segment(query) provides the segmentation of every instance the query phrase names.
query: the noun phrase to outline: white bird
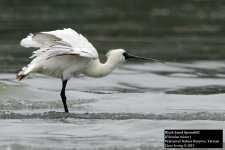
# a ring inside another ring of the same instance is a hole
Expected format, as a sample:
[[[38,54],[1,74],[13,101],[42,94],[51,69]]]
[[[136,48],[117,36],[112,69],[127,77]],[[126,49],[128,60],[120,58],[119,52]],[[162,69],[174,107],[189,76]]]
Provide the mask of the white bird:
[[[66,97],[65,92],[67,81],[73,77],[77,76],[79,74],[83,74],[87,76],[96,78],[103,77],[107,75],[122,64],[129,58],[136,58],[149,60],[153,61],[162,62],[162,61],[155,59],[136,56],[126,53],[124,49],[116,49],[110,50],[107,54],[107,61],[102,64],[99,59],[98,53],[91,43],[83,36],[75,31],[69,28],[65,29],[46,32],[39,32],[35,34],[30,34],[25,38],[21,40],[21,45],[25,47],[34,47],[39,49],[34,51],[32,56],[30,58],[34,59],[26,66],[22,68],[20,72],[16,75],[16,79],[21,80],[28,76],[29,74],[34,73],[42,73],[54,77],[62,79],[62,87],[60,95],[63,103],[65,112],[69,112],[67,106],[66,101]]]

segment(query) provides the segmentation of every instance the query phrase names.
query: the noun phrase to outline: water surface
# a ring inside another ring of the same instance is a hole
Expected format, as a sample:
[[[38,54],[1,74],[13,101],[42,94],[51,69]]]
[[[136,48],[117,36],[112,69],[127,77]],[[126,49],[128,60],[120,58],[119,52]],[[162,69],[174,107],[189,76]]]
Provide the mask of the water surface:
[[[191,63],[168,63],[164,64],[142,63],[128,64],[128,63],[105,78],[97,79],[80,76],[71,80],[68,84],[67,93],[68,100],[69,114],[63,113],[63,106],[59,96],[61,85],[61,81],[57,79],[47,77],[39,74],[35,76],[19,82],[15,80],[15,74],[1,74],[0,77],[0,123],[2,127],[0,130],[1,134],[1,148],[23,149],[71,149],[75,148],[86,149],[100,148],[109,149],[163,149],[164,129],[169,129],[174,128],[179,129],[223,129],[225,120],[224,97],[225,77],[223,74],[224,69],[222,61],[199,61]]]
[[[225,68],[224,64],[225,52],[225,23],[225,2],[220,0],[122,0],[84,0],[80,1],[64,0],[35,1],[31,0],[16,1],[12,0],[0,0],[0,7],[0,119],[0,149],[13,150],[47,149],[45,150],[79,149],[163,149],[164,129],[223,129],[225,125]],[[107,77],[99,79],[87,78],[82,75],[69,81],[67,89],[68,104],[71,114],[63,114],[63,106],[59,95],[61,87],[61,80],[38,74],[19,82],[15,80],[15,74],[23,66],[30,62],[28,58],[34,49],[26,49],[20,46],[20,40],[30,33],[60,29],[68,27],[72,28],[86,36],[98,51],[103,62],[105,58],[105,54],[109,49],[124,48],[129,52],[143,56],[147,56],[165,60],[166,64],[130,61]]]

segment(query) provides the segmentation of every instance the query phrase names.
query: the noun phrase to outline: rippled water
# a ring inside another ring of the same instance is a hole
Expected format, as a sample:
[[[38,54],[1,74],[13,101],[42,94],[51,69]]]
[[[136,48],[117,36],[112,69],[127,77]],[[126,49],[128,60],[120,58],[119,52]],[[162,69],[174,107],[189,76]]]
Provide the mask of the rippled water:
[[[164,129],[178,128],[185,129],[223,129],[225,125],[225,111],[224,107],[225,103],[224,98],[225,77],[223,73],[225,69],[222,61],[197,61],[190,63],[169,63],[163,64],[139,63],[131,64],[127,63],[121,68],[117,70],[107,77],[100,79],[87,78],[82,76],[72,79],[68,84],[67,92],[68,104],[71,113],[67,114],[63,112],[63,107],[59,95],[61,83],[60,80],[41,75],[36,76],[19,82],[15,81],[15,74],[0,74],[0,121],[1,127],[0,148],[7,149],[70,149],[78,148],[83,149],[163,149]]]

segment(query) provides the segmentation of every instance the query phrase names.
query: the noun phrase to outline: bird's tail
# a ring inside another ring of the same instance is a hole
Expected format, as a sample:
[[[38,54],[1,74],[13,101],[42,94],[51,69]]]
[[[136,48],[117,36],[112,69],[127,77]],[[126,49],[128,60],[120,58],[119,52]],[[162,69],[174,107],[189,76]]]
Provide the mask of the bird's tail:
[[[22,74],[21,72],[17,73],[16,78],[16,79],[20,81],[21,80],[25,78],[28,74]]]
[[[30,74],[26,73],[26,71],[28,68],[28,66],[26,66],[22,68],[21,71],[19,71],[16,75],[16,79],[20,81],[21,80],[28,76]]]

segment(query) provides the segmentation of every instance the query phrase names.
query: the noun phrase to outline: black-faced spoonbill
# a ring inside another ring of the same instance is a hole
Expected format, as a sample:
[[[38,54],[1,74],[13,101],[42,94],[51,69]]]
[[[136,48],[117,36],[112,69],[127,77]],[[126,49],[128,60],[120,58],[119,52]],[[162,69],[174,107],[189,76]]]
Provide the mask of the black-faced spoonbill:
[[[60,78],[62,81],[61,98],[64,106],[65,112],[69,112],[67,106],[66,101],[66,97],[65,92],[67,81],[73,77],[79,74],[83,74],[87,76],[96,78],[103,77],[107,75],[122,64],[128,59],[131,58],[143,59],[152,61],[163,62],[160,60],[136,56],[126,53],[124,49],[116,49],[110,50],[107,54],[107,60],[103,65],[99,59],[98,53],[91,43],[83,36],[72,29],[68,28],[69,29],[58,30],[46,32],[39,32],[35,34],[31,34],[29,35],[21,41],[21,45],[25,47],[34,47],[39,49],[34,51],[32,56],[30,58],[34,59],[26,66],[22,68],[20,72],[16,75],[16,79],[21,80],[30,74],[39,72],[53,77]]]

